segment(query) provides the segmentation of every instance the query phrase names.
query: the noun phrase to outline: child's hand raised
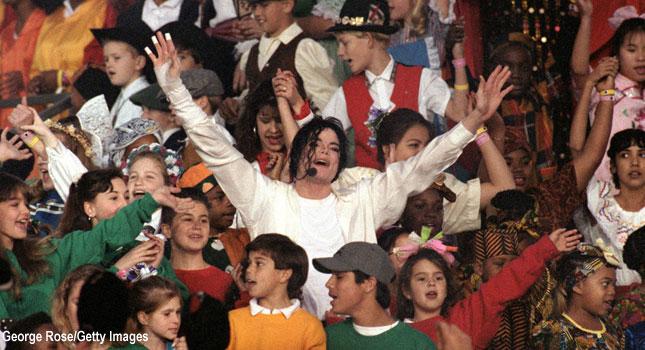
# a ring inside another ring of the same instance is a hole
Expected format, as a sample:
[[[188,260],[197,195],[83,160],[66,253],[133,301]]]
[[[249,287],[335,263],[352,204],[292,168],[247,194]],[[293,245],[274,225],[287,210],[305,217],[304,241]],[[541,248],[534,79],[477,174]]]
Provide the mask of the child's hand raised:
[[[597,67],[590,73],[588,78],[590,82],[594,84],[599,91],[603,90],[612,89],[614,88],[614,83],[615,77],[619,70],[619,62],[617,58],[613,57],[603,57],[600,61]]]
[[[579,12],[581,17],[591,17],[593,10],[593,5],[592,0],[578,0],[574,3]]]
[[[476,94],[476,111],[481,114],[480,119],[481,123],[487,121],[496,111],[503,98],[513,89],[512,84],[505,88],[504,87],[511,75],[510,68],[506,67],[497,66],[493,72],[489,76],[487,81],[483,76],[480,76],[480,81],[477,93]]]
[[[5,128],[0,135],[0,163],[9,160],[24,160],[30,158],[32,155],[28,148],[20,149],[23,144],[23,142],[19,139],[18,135],[14,135],[11,139],[7,139],[7,134],[10,128]]]
[[[177,193],[181,190],[175,187],[163,186],[150,193],[151,195],[156,202],[161,206],[165,206],[170,208],[174,210],[175,212],[180,213],[188,212],[190,210],[194,208],[194,203],[192,199],[188,198],[180,198],[173,195],[173,193]]]
[[[570,252],[576,249],[577,245],[581,242],[582,235],[576,230],[558,229],[549,234],[549,238],[553,243],[556,247],[559,252]]]
[[[158,82],[164,91],[173,84],[180,82],[180,64],[174,44],[169,32],[162,36],[162,32],[156,32],[155,36],[151,38],[157,53],[157,55],[154,54],[150,48],[146,47],[145,50],[152,62]]]

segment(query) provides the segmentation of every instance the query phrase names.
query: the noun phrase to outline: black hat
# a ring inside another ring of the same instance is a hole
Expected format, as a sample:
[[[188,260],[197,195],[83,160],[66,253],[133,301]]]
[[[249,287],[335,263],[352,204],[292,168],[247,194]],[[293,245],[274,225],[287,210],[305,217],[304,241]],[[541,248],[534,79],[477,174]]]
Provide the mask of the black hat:
[[[346,0],[341,10],[339,18],[334,26],[326,31],[331,32],[356,31],[370,32],[374,32],[386,34],[393,34],[400,28],[390,23],[390,19],[389,6],[385,0]]]
[[[142,26],[136,29],[127,27],[119,27],[100,29],[91,29],[91,31],[99,43],[103,46],[106,42],[113,41],[117,41],[127,43],[137,50],[143,56],[148,57],[144,50],[153,34],[150,30]]]
[[[151,109],[163,111],[170,112],[169,104],[159,85],[156,83],[145,88],[134,94],[130,98],[131,102],[138,106],[143,106],[147,107]]]

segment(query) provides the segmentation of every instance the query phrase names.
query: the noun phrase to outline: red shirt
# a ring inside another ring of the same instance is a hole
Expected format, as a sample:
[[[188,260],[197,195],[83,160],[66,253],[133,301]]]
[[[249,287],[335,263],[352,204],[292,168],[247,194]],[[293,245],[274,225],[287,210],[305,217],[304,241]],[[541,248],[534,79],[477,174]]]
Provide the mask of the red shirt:
[[[480,289],[465,299],[459,302],[449,310],[447,319],[440,316],[409,324],[414,328],[429,336],[433,341],[437,342],[436,331],[436,323],[440,321],[446,321],[457,326],[471,337],[474,349],[485,349],[494,337],[500,324],[501,318],[507,302],[517,299],[524,295],[543,273],[545,263],[560,254],[548,236],[543,236],[538,242],[526,248],[519,257],[506,265],[498,274],[482,285]]]
[[[229,274],[213,266],[206,267],[208,268],[196,270],[188,270],[174,269],[177,276],[188,288],[191,294],[201,291],[224,303],[226,294],[233,280]]]

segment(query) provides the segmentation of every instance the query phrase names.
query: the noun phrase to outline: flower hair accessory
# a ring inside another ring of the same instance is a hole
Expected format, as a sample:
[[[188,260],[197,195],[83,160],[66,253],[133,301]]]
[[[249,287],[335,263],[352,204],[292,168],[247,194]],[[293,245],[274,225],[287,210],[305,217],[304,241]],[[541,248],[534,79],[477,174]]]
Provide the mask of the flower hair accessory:
[[[627,19],[635,18],[639,17],[645,19],[645,13],[639,15],[635,7],[630,5],[628,6],[624,6],[618,9],[614,12],[613,16],[608,19],[610,26],[616,29]]]
[[[80,130],[70,124],[64,126],[59,123],[53,122],[50,118],[44,122],[47,127],[51,130],[60,132],[66,134],[79,144],[82,148],[86,157],[93,159],[94,155],[93,149],[91,144],[86,135]]]
[[[160,155],[164,161],[168,175],[170,176],[172,186],[175,186],[178,180],[184,172],[183,162],[179,156],[175,151],[168,149],[157,143],[153,143],[140,146],[131,152],[126,162],[121,167],[124,175],[128,176],[129,170],[134,159],[140,154],[147,151],[148,152],[156,153]]]
[[[368,142],[369,146],[375,148],[377,145],[377,139],[376,141],[377,132],[384,117],[390,113],[386,110],[377,108],[373,106],[369,110],[368,115],[368,119],[364,123],[370,132],[370,137],[369,135]]]
[[[408,239],[409,243],[399,247],[395,247],[391,252],[399,257],[403,257],[406,259],[410,256],[417,253],[421,249],[431,249],[440,254],[451,267],[455,263],[455,259],[451,252],[457,252],[457,247],[445,245],[441,240],[444,236],[443,232],[441,230],[430,239],[432,229],[426,226],[422,226],[421,236],[413,232],[408,235]]]
[[[121,280],[133,283],[158,274],[157,270],[154,266],[141,262],[136,264],[128,269],[121,270],[117,272],[117,275]]]

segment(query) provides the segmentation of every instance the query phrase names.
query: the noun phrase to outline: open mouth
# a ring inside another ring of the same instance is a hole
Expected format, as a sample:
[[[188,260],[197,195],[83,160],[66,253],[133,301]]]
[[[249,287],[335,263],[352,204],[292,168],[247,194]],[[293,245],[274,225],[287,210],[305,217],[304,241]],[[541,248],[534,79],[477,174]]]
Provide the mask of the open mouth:
[[[16,225],[19,229],[26,232],[29,224],[29,220],[28,218],[24,218],[17,221],[16,220]]]
[[[633,69],[637,72],[637,74],[641,75],[645,75],[645,66],[638,66]]]
[[[436,291],[430,291],[425,294],[426,298],[431,299],[436,299],[438,295]]]
[[[279,136],[267,136],[267,141],[272,145],[281,145],[283,140],[282,135],[277,135]]]
[[[641,176],[641,172],[639,171],[630,171],[628,174],[629,177],[632,178],[640,178]]]
[[[517,186],[522,186],[526,184],[526,177],[517,175],[514,175],[513,178],[514,181]]]
[[[203,240],[204,236],[205,235],[197,234],[190,234],[188,237],[189,239],[194,240]]]
[[[321,159],[316,159],[318,160],[314,160],[313,164],[315,165],[324,166],[326,167],[329,166],[329,161]]]
[[[144,196],[146,192],[142,190],[135,190],[132,197],[133,199],[140,198]]]

